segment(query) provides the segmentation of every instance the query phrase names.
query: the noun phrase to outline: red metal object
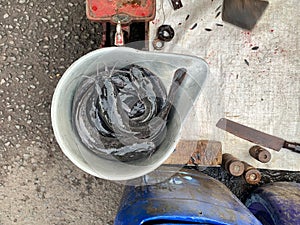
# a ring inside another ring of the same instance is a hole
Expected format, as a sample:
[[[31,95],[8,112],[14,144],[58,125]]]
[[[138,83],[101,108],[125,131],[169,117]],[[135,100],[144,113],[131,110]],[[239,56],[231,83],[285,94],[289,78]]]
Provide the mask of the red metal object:
[[[153,20],[155,16],[156,7],[155,0],[86,0],[87,5],[86,7],[88,20],[89,19],[93,21],[108,22],[117,23],[119,20],[122,24],[126,24],[132,22],[144,22]]]

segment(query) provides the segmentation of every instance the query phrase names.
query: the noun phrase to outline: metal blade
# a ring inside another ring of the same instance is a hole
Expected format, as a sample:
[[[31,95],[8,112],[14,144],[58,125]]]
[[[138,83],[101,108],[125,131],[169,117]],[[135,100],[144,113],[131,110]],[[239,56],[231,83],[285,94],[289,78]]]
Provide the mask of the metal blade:
[[[284,146],[285,140],[265,133],[246,126],[240,124],[224,118],[223,118],[218,121],[218,122],[216,126],[219,128],[224,130],[236,136],[254,143],[274,150],[278,151]]]

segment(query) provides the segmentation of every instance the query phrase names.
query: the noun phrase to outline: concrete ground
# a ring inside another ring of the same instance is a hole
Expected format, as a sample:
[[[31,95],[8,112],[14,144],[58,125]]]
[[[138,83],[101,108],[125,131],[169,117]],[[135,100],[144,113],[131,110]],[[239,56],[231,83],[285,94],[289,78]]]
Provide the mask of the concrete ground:
[[[95,178],[83,172],[70,162],[63,154],[56,142],[51,128],[50,113],[51,98],[59,78],[72,62],[88,52],[98,48],[101,30],[99,25],[87,20],[85,14],[85,0],[62,1],[32,0],[0,0],[0,169],[0,224],[112,224],[122,191],[122,186],[114,183]]]
[[[79,169],[65,157],[56,142],[51,128],[50,111],[52,95],[61,76],[71,63],[93,49],[97,49],[101,38],[101,25],[86,20],[85,9],[85,0],[60,1],[56,0],[0,0],[0,225],[21,224],[95,224],[100,225],[113,224],[114,219],[123,189],[122,185],[95,178],[85,173]],[[231,177],[220,169],[205,169],[205,173],[217,178],[228,186],[240,199],[244,200],[247,193],[252,190],[253,186],[247,186],[243,180]],[[300,182],[300,174],[263,171],[263,178],[262,183],[277,181],[293,181]]]

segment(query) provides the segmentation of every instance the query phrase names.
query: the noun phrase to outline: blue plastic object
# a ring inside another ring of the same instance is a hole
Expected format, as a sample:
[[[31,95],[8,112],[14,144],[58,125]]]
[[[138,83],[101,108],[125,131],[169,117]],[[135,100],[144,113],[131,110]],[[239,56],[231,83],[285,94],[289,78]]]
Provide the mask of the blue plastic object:
[[[234,224],[243,225],[262,225],[241,202],[220,182],[208,176],[196,171],[185,170],[176,173],[171,177],[163,182],[155,185],[133,187],[135,186],[126,186],[118,213],[115,220],[115,225],[148,225],[161,224],[167,225],[177,224],[215,224],[230,225]]]
[[[265,225],[300,225],[300,184],[291,182],[277,182],[272,184],[268,184],[258,188],[253,192],[251,196],[246,202],[246,204],[252,213]]]

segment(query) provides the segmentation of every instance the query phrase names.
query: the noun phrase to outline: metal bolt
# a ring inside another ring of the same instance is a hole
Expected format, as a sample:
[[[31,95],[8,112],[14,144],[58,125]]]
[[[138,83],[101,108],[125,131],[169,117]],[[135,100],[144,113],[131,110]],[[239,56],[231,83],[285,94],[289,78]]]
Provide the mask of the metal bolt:
[[[251,165],[245,162],[241,162],[244,164],[245,171],[244,175],[244,179],[245,179],[247,183],[252,184],[258,184],[260,182],[261,178],[261,173],[255,168]]]
[[[244,165],[241,161],[229,154],[226,153],[222,155],[222,165],[224,169],[232,175],[235,176],[241,176],[244,172]]]

